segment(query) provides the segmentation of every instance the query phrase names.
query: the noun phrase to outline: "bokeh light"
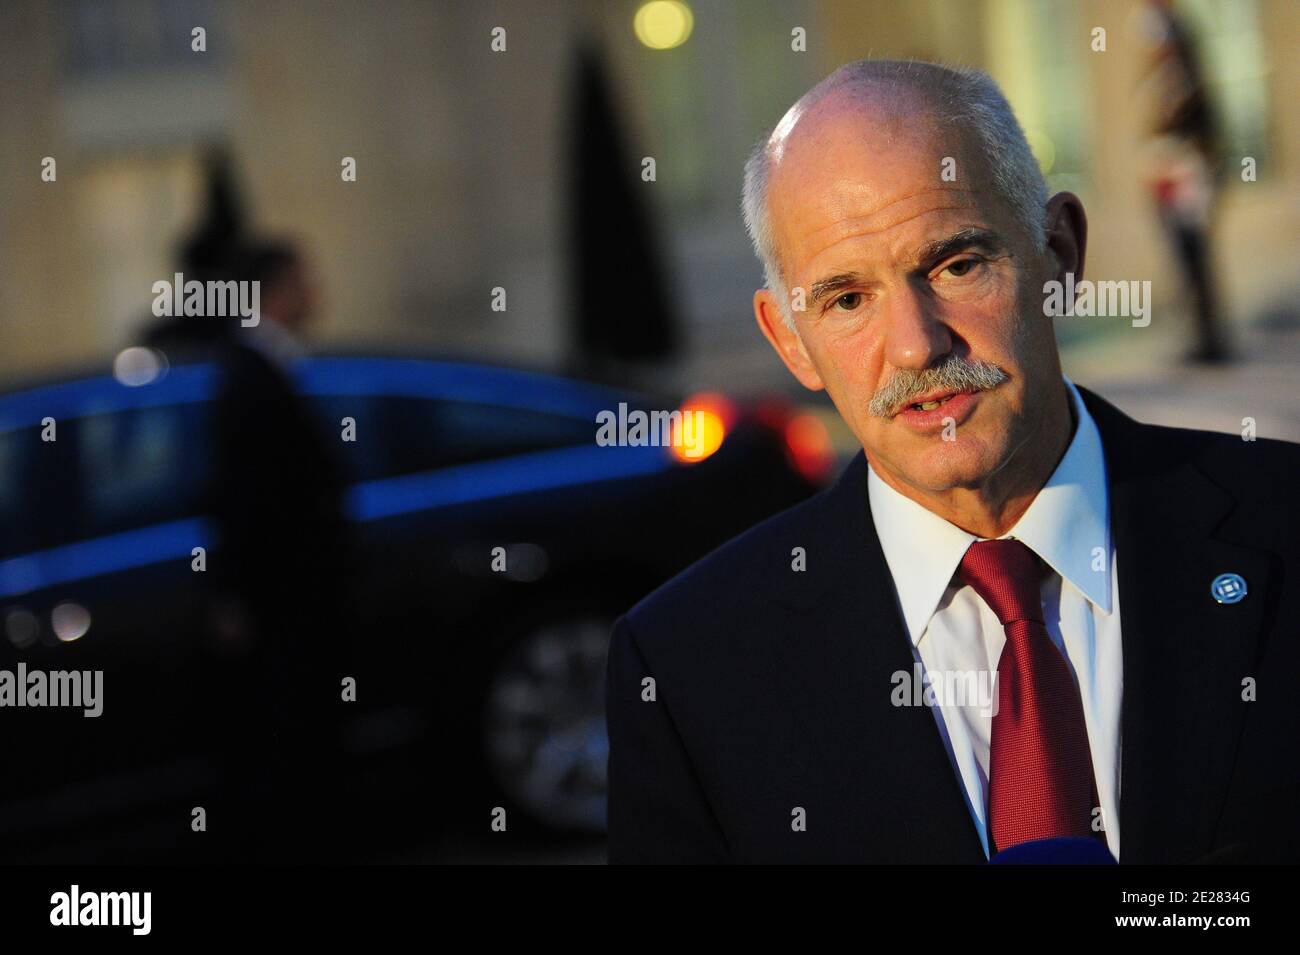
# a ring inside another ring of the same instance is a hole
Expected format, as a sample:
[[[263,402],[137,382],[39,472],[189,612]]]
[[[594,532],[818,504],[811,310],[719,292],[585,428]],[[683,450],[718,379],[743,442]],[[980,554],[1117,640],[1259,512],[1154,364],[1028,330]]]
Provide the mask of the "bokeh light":
[[[149,384],[158,379],[165,371],[167,367],[166,357],[159,351],[144,346],[132,346],[124,349],[116,355],[113,364],[113,375],[121,384],[131,387],[137,387]]]
[[[639,41],[648,48],[659,50],[670,49],[681,45],[688,40],[693,29],[693,13],[686,3],[676,0],[652,0],[640,6],[634,17],[634,31]]]
[[[56,605],[51,612],[51,624],[56,637],[63,642],[71,642],[81,638],[89,631],[91,624],[91,615],[85,607],[73,602],[63,602]]]

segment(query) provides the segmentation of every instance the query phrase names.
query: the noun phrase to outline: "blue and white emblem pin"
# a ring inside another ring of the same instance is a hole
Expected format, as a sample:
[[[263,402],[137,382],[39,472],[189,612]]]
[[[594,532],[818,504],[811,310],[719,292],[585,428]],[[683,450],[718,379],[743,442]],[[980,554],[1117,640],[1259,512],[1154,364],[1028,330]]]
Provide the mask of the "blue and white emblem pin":
[[[1248,590],[1246,582],[1240,575],[1233,573],[1226,573],[1216,576],[1211,585],[1211,595],[1218,604],[1237,604],[1246,597]]]

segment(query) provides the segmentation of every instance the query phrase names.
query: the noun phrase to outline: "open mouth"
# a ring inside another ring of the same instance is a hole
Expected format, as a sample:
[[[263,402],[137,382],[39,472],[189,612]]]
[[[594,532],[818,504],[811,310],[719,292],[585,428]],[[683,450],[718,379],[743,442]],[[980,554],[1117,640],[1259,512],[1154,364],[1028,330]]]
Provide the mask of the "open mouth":
[[[922,401],[916,402],[906,406],[906,409],[924,411],[931,411],[943,405],[956,396],[968,393],[955,391],[950,393],[929,397]]]

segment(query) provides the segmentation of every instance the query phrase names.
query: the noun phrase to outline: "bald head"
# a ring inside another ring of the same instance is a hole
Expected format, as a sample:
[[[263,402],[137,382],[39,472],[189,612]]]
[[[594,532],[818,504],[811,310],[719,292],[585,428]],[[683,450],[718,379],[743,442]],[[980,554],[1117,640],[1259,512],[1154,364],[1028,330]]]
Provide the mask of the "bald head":
[[[746,164],[743,201],[745,224],[764,270],[767,287],[780,302],[785,323],[794,328],[785,276],[786,224],[792,211],[803,203],[820,202],[831,208],[851,198],[860,202],[873,190],[883,195],[907,185],[909,178],[918,186],[940,182],[940,160],[952,157],[964,188],[990,193],[991,200],[1005,206],[1036,250],[1044,246],[1043,211],[1047,197],[1046,185],[1011,109],[991,79],[981,72],[910,61],[861,60],[839,68],[800,98],[770,132],[756,144]]]

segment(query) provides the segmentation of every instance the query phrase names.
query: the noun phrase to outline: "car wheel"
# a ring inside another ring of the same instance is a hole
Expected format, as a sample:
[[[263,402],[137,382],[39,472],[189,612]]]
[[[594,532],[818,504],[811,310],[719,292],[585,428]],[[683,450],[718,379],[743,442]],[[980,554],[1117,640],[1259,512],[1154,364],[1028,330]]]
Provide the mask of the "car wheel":
[[[587,832],[605,831],[608,745],[604,707],[606,658],[613,617],[595,613],[569,615],[531,629],[499,659],[489,678],[484,704],[485,749],[488,767],[495,783],[533,820],[551,829]]]

